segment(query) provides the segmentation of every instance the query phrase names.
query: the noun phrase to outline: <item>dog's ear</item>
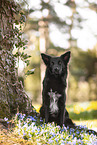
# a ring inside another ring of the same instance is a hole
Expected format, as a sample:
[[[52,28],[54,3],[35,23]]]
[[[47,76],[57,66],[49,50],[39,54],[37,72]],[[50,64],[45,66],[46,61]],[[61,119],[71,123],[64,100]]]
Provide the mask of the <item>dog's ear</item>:
[[[71,52],[69,51],[65,53],[66,54],[61,55],[62,60],[67,64],[69,61]]]
[[[48,65],[50,61],[51,57],[50,56],[43,53],[41,53],[42,58],[45,64]]]

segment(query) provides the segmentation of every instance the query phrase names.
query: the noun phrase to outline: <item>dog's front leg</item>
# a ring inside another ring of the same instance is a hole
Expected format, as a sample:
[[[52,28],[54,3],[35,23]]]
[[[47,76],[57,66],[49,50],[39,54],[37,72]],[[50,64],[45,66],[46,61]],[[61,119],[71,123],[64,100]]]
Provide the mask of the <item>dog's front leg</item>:
[[[47,105],[45,105],[45,123],[48,123],[49,114],[49,110]]]
[[[64,123],[65,117],[65,106],[61,106],[60,111],[60,126],[62,127]]]

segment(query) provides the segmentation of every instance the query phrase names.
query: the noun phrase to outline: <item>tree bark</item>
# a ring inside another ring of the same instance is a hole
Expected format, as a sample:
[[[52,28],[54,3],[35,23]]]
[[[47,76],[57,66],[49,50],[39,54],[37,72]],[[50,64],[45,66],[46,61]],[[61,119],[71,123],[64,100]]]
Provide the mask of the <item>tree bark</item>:
[[[34,113],[32,104],[30,100],[26,94],[25,93],[21,82],[18,81],[18,77],[16,68],[15,67],[15,59],[12,53],[13,48],[14,44],[15,35],[14,33],[14,29],[15,15],[18,8],[17,4],[13,1],[7,0],[1,0],[0,3],[0,118],[2,118],[6,117],[10,118],[17,112],[21,112],[27,114],[32,114]]]

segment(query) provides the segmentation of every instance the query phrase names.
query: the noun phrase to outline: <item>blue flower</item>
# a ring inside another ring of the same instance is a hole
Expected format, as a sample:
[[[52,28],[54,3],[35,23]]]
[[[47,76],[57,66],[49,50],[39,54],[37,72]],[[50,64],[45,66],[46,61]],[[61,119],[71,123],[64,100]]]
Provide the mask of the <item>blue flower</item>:
[[[58,143],[58,139],[56,137],[55,141]]]
[[[67,126],[67,131],[69,128],[69,126]]]
[[[40,118],[40,122],[43,122],[43,120],[41,116]]]
[[[75,136],[75,133],[73,133],[73,140]]]
[[[64,125],[62,129],[59,130],[62,132],[67,131],[67,129]]]
[[[49,137],[48,144],[52,144],[54,141],[54,139],[53,141],[51,137],[50,139]]]
[[[80,133],[77,129],[76,134],[80,134]]]
[[[50,135],[52,135],[54,138],[56,134],[52,131],[51,130]]]
[[[27,117],[29,118],[33,121],[35,122],[36,120],[34,117],[30,116]]]
[[[62,141],[61,145],[65,145],[67,143],[63,142]]]
[[[8,124],[9,124],[8,120],[7,123]]]
[[[24,136],[27,134],[24,132],[23,135]]]

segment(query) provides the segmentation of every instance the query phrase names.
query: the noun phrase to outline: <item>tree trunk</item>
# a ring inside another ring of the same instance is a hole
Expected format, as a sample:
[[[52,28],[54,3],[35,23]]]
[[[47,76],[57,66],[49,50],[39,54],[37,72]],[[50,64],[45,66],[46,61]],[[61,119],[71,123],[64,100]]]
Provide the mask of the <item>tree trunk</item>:
[[[28,97],[25,93],[21,82],[18,81],[18,77],[16,68],[15,67],[15,61],[14,57],[12,53],[14,42],[15,35],[14,33],[14,29],[15,15],[18,8],[17,4],[13,1],[7,0],[1,0],[0,3],[0,118],[2,118],[6,117],[11,118],[16,112],[20,112],[28,114],[32,114],[34,113],[32,104]]]

